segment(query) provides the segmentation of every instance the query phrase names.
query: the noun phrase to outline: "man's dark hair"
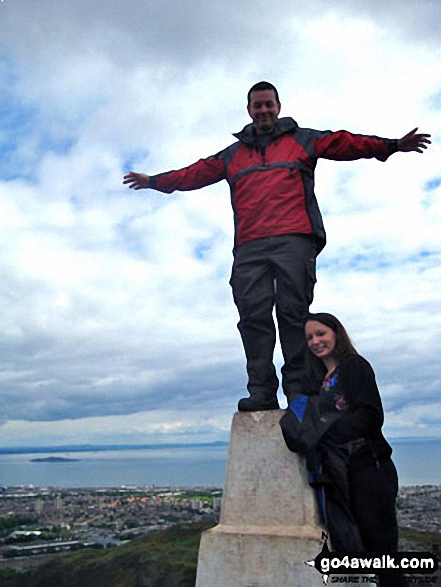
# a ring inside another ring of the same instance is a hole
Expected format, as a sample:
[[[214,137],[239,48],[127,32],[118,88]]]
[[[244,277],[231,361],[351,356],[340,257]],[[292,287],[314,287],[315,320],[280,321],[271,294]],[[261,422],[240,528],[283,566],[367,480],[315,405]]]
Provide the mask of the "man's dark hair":
[[[270,83],[265,81],[261,81],[253,85],[250,89],[247,96],[248,104],[249,107],[251,100],[251,93],[257,91],[271,90],[274,91],[276,99],[277,104],[281,104],[280,103],[278,92],[274,85]]]

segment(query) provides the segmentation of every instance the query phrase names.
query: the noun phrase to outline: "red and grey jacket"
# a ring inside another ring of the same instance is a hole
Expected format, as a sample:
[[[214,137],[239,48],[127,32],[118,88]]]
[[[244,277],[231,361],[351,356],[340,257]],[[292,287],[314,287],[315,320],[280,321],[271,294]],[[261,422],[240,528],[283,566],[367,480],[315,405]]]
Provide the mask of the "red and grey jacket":
[[[325,246],[326,236],[322,218],[314,192],[314,171],[318,158],[349,161],[364,158],[375,158],[383,162],[397,150],[397,141],[373,136],[357,135],[344,131],[319,131],[301,127],[291,118],[280,118],[264,148],[252,130],[254,125],[250,124],[234,136],[239,140],[215,155],[198,161],[185,168],[156,175],[150,178],[152,188],[167,193],[177,190],[185,191],[198,189],[226,179],[229,183],[235,224],[235,246],[239,246],[246,242],[254,239],[293,233],[311,234],[317,242],[317,253]]]

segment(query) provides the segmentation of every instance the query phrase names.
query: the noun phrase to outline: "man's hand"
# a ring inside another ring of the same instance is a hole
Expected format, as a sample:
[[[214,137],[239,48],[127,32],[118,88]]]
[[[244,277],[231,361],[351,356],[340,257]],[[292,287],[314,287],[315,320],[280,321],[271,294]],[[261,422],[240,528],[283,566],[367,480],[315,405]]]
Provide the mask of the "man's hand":
[[[150,178],[147,174],[137,173],[131,171],[126,176],[125,174],[123,184],[128,184],[128,187],[137,190],[150,187]]]
[[[429,140],[430,134],[416,134],[417,128],[416,128],[398,140],[398,151],[407,152],[415,151],[421,153],[422,153],[424,149],[427,149],[428,144],[431,144],[431,141]]]

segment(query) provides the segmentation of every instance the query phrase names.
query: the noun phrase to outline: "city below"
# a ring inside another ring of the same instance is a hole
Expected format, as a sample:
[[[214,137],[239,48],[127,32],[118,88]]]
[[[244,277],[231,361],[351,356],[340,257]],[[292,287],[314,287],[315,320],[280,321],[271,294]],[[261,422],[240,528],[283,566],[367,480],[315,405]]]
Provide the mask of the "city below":
[[[37,488],[31,486],[0,488],[0,569],[13,566],[30,566],[38,562],[31,562],[30,558],[45,562],[49,555],[90,547],[101,548],[114,547],[134,538],[158,530],[165,529],[176,523],[203,522],[217,523],[220,510],[222,490],[217,488],[182,488],[130,487],[78,489]]]
[[[183,488],[155,487],[129,487],[77,489],[38,488],[29,486],[0,488],[0,568],[25,567],[41,564],[51,557],[82,548],[99,548],[116,547],[133,538],[166,528],[178,523],[205,522],[218,523],[223,489],[204,487]],[[441,533],[441,486],[435,485],[401,487],[397,503],[397,508],[400,528],[435,535]]]

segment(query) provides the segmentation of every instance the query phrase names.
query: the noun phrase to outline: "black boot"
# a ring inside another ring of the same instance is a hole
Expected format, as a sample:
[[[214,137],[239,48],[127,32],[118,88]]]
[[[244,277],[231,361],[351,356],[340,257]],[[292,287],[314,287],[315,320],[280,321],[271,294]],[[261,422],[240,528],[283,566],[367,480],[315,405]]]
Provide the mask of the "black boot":
[[[253,395],[248,398],[243,398],[239,400],[238,405],[238,411],[261,411],[279,409],[279,404],[276,396],[267,396]]]

